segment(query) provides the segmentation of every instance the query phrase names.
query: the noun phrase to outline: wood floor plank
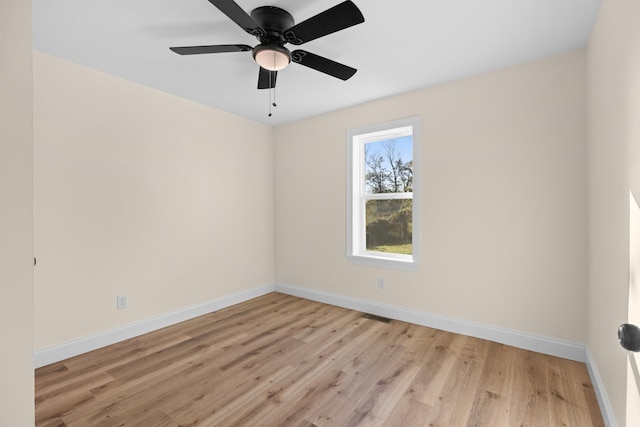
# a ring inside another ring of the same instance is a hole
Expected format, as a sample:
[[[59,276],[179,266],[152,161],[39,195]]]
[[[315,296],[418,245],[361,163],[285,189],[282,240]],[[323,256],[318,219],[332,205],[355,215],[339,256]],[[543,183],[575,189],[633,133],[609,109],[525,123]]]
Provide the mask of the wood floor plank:
[[[76,380],[74,379],[65,382],[64,386],[60,386],[56,388],[50,387],[35,397],[35,404],[38,409],[39,414],[43,415],[52,412],[64,413],[71,410],[79,404],[78,401],[90,400],[94,400],[95,396],[89,392],[87,394],[87,388],[98,384],[107,384],[113,381],[113,378],[107,373],[99,371],[92,375],[84,375]]]
[[[514,351],[504,351],[504,345],[492,342],[489,347],[487,357],[483,365],[481,377],[478,383],[470,416],[479,426],[495,426],[508,425],[509,412],[512,393],[514,371]]]
[[[66,420],[69,415],[77,412],[81,412],[84,408],[89,407],[93,408],[96,399],[87,390],[80,390],[72,395],[66,396],[63,400],[59,399],[54,401],[46,401],[41,400],[42,404],[36,405],[35,422],[36,426],[41,425],[48,425],[53,420],[64,425]],[[39,395],[36,399],[40,397]]]
[[[50,419],[45,426],[44,424],[43,427],[67,427],[63,420],[59,419]]]
[[[375,401],[374,397],[383,391],[389,381],[393,380],[392,376],[385,378],[384,374],[388,372],[387,366],[399,368],[405,348],[398,346],[390,346],[382,340],[376,339],[372,346],[367,347],[349,361],[340,362],[337,366],[343,365],[342,370],[353,376],[354,381],[341,384],[336,391],[340,393],[340,400],[336,399],[324,407],[311,421],[318,425],[337,422],[344,420],[345,425],[357,425],[367,421],[373,424],[377,424],[376,416],[372,411],[372,405]],[[407,370],[406,365],[402,370]]]
[[[425,328],[424,334],[428,333],[428,337],[423,340],[421,344],[415,351],[419,358],[421,368],[414,381],[407,390],[411,398],[417,400],[430,406],[434,406],[440,397],[446,381],[458,358],[460,353],[459,347],[466,341],[466,337],[432,329]]]
[[[440,391],[440,395],[427,416],[425,425],[434,426],[457,426],[472,425],[474,420],[470,420],[470,414],[478,388],[483,366],[487,356],[490,343],[485,341],[464,336],[464,346],[461,353],[456,359]]]
[[[189,339],[190,337],[170,328],[165,330],[156,331],[97,350],[99,357],[92,357],[92,352],[83,355],[78,357],[74,357],[64,361],[64,365],[68,368],[71,375],[78,375],[84,373],[119,365],[125,362],[137,359],[147,354],[152,354],[163,349],[171,347],[177,343]]]
[[[405,390],[413,380],[419,370],[418,366],[410,361],[406,361],[398,366],[390,366],[390,369],[378,380],[373,388],[359,401],[358,405],[354,408],[352,417],[347,421],[348,425],[376,425],[383,426],[387,424],[387,420],[402,397]]]
[[[263,406],[267,400],[274,397],[270,387],[286,374],[290,368],[279,364],[266,364],[260,366],[260,375],[232,390],[211,386],[209,381],[203,381],[196,387],[190,387],[181,395],[164,403],[163,407],[174,419],[178,419],[184,425],[234,425],[242,425],[229,416],[236,413],[239,409],[248,411]],[[247,405],[247,401],[263,402],[259,405]],[[262,394],[266,394],[266,399],[258,399]],[[215,381],[215,377],[210,380]]]
[[[520,349],[513,349],[514,355],[513,362],[514,368],[512,374],[512,396],[509,413],[509,425],[519,423],[523,425],[544,425],[549,423],[548,413],[546,409],[547,404],[547,398],[545,390],[546,378],[546,369],[544,369],[544,356],[534,352]]]
[[[281,294],[273,293],[36,370],[36,427],[138,426],[142,427],[231,426],[447,426],[542,426],[555,425],[604,426],[596,398],[584,364],[395,320],[387,323],[361,317],[362,313]]]
[[[389,416],[387,420],[389,426],[394,427],[425,427],[424,421],[427,417],[431,407],[423,403],[409,397],[405,394],[400,399],[396,405],[393,412]]]
[[[154,365],[155,369],[142,369],[138,372],[129,369],[125,372],[130,372],[130,376],[123,372],[119,372],[119,377],[112,382],[90,389],[91,393],[100,401],[104,403],[119,399],[138,392],[147,390],[151,386],[155,387],[162,386],[168,386],[169,382],[184,375],[193,370],[197,369],[201,372],[206,372],[205,368],[206,364],[202,362],[202,358],[209,356],[203,352],[194,352],[194,354],[186,354],[180,363],[167,363],[160,366]],[[217,365],[210,366],[210,370],[218,370]]]

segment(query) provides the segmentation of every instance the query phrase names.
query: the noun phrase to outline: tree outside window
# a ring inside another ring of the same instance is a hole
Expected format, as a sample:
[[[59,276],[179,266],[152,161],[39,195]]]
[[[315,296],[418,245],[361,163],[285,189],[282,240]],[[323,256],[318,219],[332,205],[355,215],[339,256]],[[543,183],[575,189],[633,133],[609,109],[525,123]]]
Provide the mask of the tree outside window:
[[[365,157],[365,174],[364,178],[366,190],[365,226],[366,230],[366,251],[372,251],[412,255],[412,194],[402,193],[412,193],[413,173],[413,135],[390,139],[364,143]],[[377,195],[373,199],[370,195]]]

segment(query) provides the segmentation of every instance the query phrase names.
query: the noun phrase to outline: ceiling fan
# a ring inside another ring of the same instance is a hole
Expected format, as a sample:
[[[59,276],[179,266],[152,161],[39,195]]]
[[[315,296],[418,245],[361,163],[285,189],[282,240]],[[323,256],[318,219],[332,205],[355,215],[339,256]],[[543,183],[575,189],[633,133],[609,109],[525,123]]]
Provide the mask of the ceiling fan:
[[[287,44],[300,45],[310,41],[364,22],[363,15],[354,3],[348,0],[324,11],[296,25],[291,14],[285,10],[272,6],[256,7],[249,16],[234,0],[208,0],[216,7],[245,31],[258,39],[260,43],[254,47],[242,44],[175,47],[170,48],[173,52],[183,55],[252,51],[254,59],[260,66],[258,80],[258,89],[273,89],[276,84],[277,72],[293,62],[343,80],[351,78],[358,70],[307,51],[298,49],[291,51],[283,45]]]

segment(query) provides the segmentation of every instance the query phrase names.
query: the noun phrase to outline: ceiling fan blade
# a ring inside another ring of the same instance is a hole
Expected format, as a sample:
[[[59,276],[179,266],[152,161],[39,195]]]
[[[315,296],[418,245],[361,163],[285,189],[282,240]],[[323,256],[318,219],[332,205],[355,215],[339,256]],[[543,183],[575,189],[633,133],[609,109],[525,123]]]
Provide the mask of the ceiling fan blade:
[[[296,50],[291,53],[292,61],[302,65],[343,80],[347,80],[353,76],[357,71],[356,69],[320,56],[303,50]]]
[[[199,46],[174,47],[170,47],[170,50],[181,55],[204,54],[214,53],[237,52],[251,51],[253,48],[247,45],[241,45],[221,45]]]
[[[245,31],[250,34],[256,36],[264,36],[266,33],[255,21],[252,17],[248,14],[233,0],[210,0],[208,1],[216,7]]]
[[[364,22],[364,17],[356,5],[352,1],[347,0],[296,25],[285,31],[284,35],[287,41],[295,45],[300,45],[310,41]]]
[[[270,71],[263,68],[259,66],[258,89],[268,89],[275,88],[276,84],[277,75],[277,71]]]

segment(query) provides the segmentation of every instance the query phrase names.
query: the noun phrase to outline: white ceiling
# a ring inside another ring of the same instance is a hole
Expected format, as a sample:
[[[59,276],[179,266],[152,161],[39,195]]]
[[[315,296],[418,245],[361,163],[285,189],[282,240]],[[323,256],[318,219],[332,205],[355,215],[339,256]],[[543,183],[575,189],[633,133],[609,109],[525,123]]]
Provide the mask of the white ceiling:
[[[169,51],[170,46],[221,44],[258,44],[257,40],[243,31],[207,0],[33,0],[33,43],[35,49],[111,74],[269,125],[277,125],[405,92],[541,58],[585,46],[602,0],[354,0],[366,19],[364,23],[304,44],[300,48],[359,69],[349,81],[342,81],[294,63],[278,73],[276,95],[277,104],[272,117],[268,117],[269,90],[256,90],[258,70],[250,52],[181,56]],[[288,10],[299,23],[343,0],[235,0],[248,13],[257,6],[272,5]]]

